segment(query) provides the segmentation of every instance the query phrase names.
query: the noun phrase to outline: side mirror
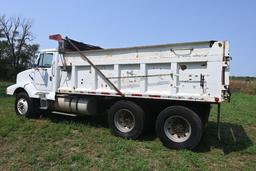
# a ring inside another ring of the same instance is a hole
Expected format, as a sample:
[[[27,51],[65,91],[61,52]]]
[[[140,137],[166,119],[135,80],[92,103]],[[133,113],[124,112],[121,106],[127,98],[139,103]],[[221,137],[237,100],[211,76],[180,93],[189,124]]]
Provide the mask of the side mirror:
[[[34,63],[30,65],[32,66],[30,67],[34,68],[38,68],[37,64]]]

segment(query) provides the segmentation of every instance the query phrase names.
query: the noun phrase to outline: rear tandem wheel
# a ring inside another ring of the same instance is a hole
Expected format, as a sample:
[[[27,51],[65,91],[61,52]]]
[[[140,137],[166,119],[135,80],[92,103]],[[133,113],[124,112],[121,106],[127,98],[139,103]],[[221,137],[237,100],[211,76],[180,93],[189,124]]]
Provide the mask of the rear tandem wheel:
[[[156,131],[159,138],[166,147],[170,148],[179,149],[184,148],[191,149],[197,146],[199,143],[201,139],[203,130],[202,125],[201,119],[200,118],[195,112],[188,108],[183,106],[170,106],[172,107],[168,107],[161,112],[160,113],[157,118],[156,123]]]

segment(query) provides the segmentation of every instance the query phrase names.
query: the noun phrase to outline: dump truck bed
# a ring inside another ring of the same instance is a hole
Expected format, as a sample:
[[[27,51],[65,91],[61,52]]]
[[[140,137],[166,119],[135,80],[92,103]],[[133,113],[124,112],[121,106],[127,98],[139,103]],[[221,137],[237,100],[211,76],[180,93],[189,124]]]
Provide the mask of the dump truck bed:
[[[227,91],[229,83],[229,43],[226,41],[205,41],[201,42],[195,42],[136,47],[109,49],[99,49],[84,51],[80,52],[89,59],[97,69],[84,59],[79,52],[75,51],[61,53],[63,60],[58,61],[60,76],[60,81],[58,86],[57,93],[82,94],[106,96],[121,96],[139,98],[145,98],[177,100],[210,102],[214,103],[224,101],[225,90]],[[104,77],[96,70],[98,69],[103,73]],[[121,91],[118,92],[114,87]]]

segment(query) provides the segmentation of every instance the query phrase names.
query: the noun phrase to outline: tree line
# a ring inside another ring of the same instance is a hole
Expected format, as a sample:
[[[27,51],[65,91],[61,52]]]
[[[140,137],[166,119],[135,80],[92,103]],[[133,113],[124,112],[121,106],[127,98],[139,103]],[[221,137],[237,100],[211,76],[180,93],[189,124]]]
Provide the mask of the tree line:
[[[34,37],[31,31],[32,25],[31,20],[19,17],[7,17],[3,14],[0,18],[0,67],[1,71],[0,72],[0,80],[14,81],[17,73],[21,71],[26,69],[31,66],[32,58],[40,45],[32,43]]]

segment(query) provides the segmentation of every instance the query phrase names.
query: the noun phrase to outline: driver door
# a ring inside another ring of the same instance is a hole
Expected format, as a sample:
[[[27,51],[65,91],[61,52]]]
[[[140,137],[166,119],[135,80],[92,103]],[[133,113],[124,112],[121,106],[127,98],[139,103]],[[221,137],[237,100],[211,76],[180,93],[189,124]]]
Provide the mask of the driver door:
[[[37,65],[36,69],[35,67],[34,78],[34,82],[37,89],[43,91],[51,91],[52,89],[52,80],[53,82],[52,76],[53,72],[52,68],[53,58],[53,53],[41,53],[38,60]]]

